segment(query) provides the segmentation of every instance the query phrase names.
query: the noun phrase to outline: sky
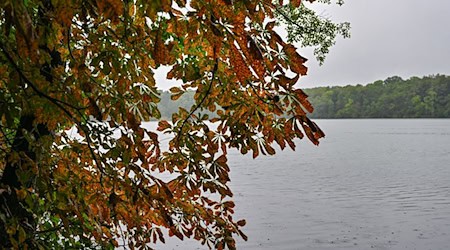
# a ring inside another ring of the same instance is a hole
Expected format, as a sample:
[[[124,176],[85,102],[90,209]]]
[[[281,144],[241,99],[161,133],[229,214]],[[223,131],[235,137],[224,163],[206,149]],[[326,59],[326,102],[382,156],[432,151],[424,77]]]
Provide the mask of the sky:
[[[319,14],[336,22],[351,22],[351,39],[337,39],[336,43],[331,49],[323,65],[320,67],[313,54],[312,49],[304,48],[299,48],[298,52],[310,60],[306,63],[309,69],[307,76],[301,78],[297,86],[303,88],[327,86],[366,84],[385,79],[391,76],[399,76],[405,79],[415,76],[421,77],[436,74],[443,74],[450,75],[450,0],[345,0],[345,4],[341,6],[316,3],[310,5]],[[172,86],[181,84],[179,82],[166,80],[165,75],[167,68],[161,67],[155,76],[163,89],[168,89]]]
[[[309,67],[308,76],[302,78],[297,86],[306,88],[321,86],[326,86],[366,84],[392,76],[397,75],[405,79],[415,76],[425,76],[433,74],[445,74],[450,75],[450,0],[430,0],[426,1],[418,0],[345,0],[345,4],[341,6],[336,5],[312,4],[316,12],[337,22],[347,21],[351,23],[351,39],[338,39],[335,46],[331,48],[323,66],[319,66],[312,54],[312,50],[302,49],[297,50],[309,59],[307,66]]]

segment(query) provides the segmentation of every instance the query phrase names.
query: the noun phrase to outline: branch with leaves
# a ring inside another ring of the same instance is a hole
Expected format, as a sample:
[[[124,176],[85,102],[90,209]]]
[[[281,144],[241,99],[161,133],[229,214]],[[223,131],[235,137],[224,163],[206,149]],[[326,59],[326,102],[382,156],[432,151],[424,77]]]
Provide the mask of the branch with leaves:
[[[0,96],[5,97],[0,114],[0,129],[5,140],[12,138],[26,147],[14,147],[15,142],[1,142],[0,166],[4,167],[0,184],[1,190],[12,190],[0,194],[0,203],[11,209],[11,213],[0,209],[0,242],[4,248],[73,248],[78,249],[119,247],[151,249],[157,241],[165,242],[165,237],[192,238],[214,249],[236,249],[236,237],[247,239],[242,229],[246,220],[235,220],[230,182],[227,149],[236,148],[243,154],[275,154],[274,144],[295,149],[295,140],[305,136],[316,145],[324,134],[307,116],[314,110],[305,93],[295,86],[307,72],[306,59],[300,55],[292,43],[301,37],[303,45],[318,45],[328,49],[337,34],[346,30],[322,18],[316,24],[304,16],[319,18],[300,1],[292,0],[287,3],[255,0],[243,1],[214,0],[94,1],[7,0],[0,3]],[[153,75],[160,66],[170,67],[166,78],[182,81],[182,85],[171,89],[173,100],[182,100],[186,91],[194,91],[194,104],[186,109],[180,108],[167,120],[161,119],[159,83]],[[286,21],[288,31],[296,29],[286,41],[274,29]],[[154,131],[145,125],[150,120],[158,120],[158,128]],[[7,175],[16,180],[13,185],[5,179]],[[166,133],[169,139],[160,139],[161,133]]]

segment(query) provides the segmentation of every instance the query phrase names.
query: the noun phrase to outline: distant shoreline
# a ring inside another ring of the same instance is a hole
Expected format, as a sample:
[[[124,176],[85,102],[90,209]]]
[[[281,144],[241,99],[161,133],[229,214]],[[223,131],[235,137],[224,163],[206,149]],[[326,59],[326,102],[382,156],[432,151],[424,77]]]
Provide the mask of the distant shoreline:
[[[415,77],[405,80],[397,76],[387,78],[383,81],[378,81],[364,86],[362,85],[338,87],[320,87],[304,90],[313,106],[315,111],[309,117],[316,118],[395,118],[399,119],[406,118],[450,118],[450,76],[440,75],[434,75],[421,78]]]
[[[397,76],[390,77],[382,81],[378,81],[365,85],[354,85],[327,87],[320,87],[304,89],[305,93],[309,96],[308,99],[314,108],[314,112],[308,115],[310,117],[314,119],[426,119],[441,119],[450,118],[450,76],[440,75],[421,77],[415,77],[405,80]],[[171,118],[172,114],[178,112],[180,107],[188,110],[194,103],[194,98],[195,90],[185,92],[177,101],[172,101],[170,97],[172,93],[165,91],[160,92],[161,100],[158,106],[162,117]],[[214,113],[206,111],[201,111],[213,117]]]

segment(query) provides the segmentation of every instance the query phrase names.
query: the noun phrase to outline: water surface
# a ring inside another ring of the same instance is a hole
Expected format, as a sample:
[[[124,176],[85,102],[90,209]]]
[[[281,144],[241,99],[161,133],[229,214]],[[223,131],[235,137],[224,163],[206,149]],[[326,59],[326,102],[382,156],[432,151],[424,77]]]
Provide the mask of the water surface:
[[[236,204],[236,218],[246,218],[247,226],[243,229],[249,237],[248,242],[238,241],[238,249],[450,249],[450,120],[440,119],[425,119],[421,120],[405,119],[399,120],[316,120],[327,135],[318,148],[305,140],[299,143],[296,151],[285,150],[272,157],[261,157],[253,161],[250,156],[242,156],[235,152],[230,153],[231,184]],[[158,245],[158,249],[206,249],[195,241],[181,242],[175,239],[170,241],[165,245]]]

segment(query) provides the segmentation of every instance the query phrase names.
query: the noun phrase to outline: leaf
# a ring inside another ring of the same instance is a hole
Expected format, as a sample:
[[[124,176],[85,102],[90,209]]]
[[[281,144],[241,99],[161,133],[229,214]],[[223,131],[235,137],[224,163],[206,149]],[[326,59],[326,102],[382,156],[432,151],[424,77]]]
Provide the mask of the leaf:
[[[279,83],[284,89],[289,90],[293,87],[294,83],[295,85],[299,79],[299,75],[297,75],[293,78],[290,78],[286,76],[283,74],[284,75],[279,75],[275,76],[279,79],[278,81]]]
[[[165,240],[162,233],[160,228],[157,228],[156,230],[158,234],[159,238],[159,240],[163,243],[165,243]]]
[[[314,110],[314,109],[311,103],[307,100],[308,96],[300,89],[298,89],[294,91],[296,94],[297,99],[308,112],[312,113]]]
[[[253,148],[253,153],[252,156],[254,160],[259,154],[259,146],[258,148],[257,146]]]
[[[214,160],[218,163],[221,164],[223,164],[227,162],[227,159],[225,155],[221,155],[218,159]]]
[[[171,95],[171,100],[173,100],[174,101],[179,99],[184,93],[185,92],[181,92]]]
[[[161,9],[165,12],[169,12],[171,9],[172,4],[172,0],[161,0],[161,5],[162,3]]]
[[[299,138],[301,139],[305,136],[304,135],[300,129],[297,121],[295,121],[294,123],[294,127],[295,135]]]
[[[261,59],[262,59],[262,55],[258,47],[255,42],[251,37],[249,35],[237,40],[237,44],[238,43],[243,55],[245,56],[245,59],[247,63],[246,67],[251,67],[255,72],[261,81],[263,81],[266,70],[264,65]]]
[[[20,244],[24,243],[27,237],[27,235],[23,227],[19,226],[18,229],[18,243]]]
[[[172,125],[171,124],[170,125],[168,121],[164,120],[160,121],[159,121],[157,130],[160,131],[164,131],[168,129],[171,129]]]
[[[307,67],[303,65],[307,60],[307,59],[301,56],[296,52],[296,48],[292,45],[291,44],[287,44],[283,46],[284,50],[289,59],[290,63],[290,67],[292,71],[298,74],[302,75],[306,75],[307,71]]]
[[[163,40],[163,32],[161,28],[161,27],[156,31],[155,43],[153,51],[153,58],[155,62],[157,65],[161,64],[166,65],[167,63],[168,65],[171,60],[169,45],[168,47]],[[161,1],[165,1],[167,0],[163,0]]]
[[[235,70],[235,73],[238,79],[241,83],[242,84],[246,84],[248,80],[250,80],[252,76],[252,74],[250,70],[244,60],[241,54],[238,49],[234,46],[232,46],[231,53],[230,61]]]
[[[298,8],[300,6],[301,2],[301,0],[290,0],[290,4],[295,8]]]
[[[264,148],[267,152],[269,155],[273,155],[275,154],[275,150],[268,144],[266,144],[265,143]]]
[[[237,220],[237,225],[241,226],[242,227],[246,225],[246,220],[239,220],[238,222]]]
[[[162,0],[154,0],[145,2],[146,4],[146,11],[145,9],[146,14],[150,19],[155,20],[158,12],[159,11],[162,9]]]
[[[25,198],[27,195],[27,191],[23,189],[19,190],[16,190],[17,198],[20,200],[26,199]]]
[[[271,31],[271,29],[272,31],[276,23],[275,21],[270,21],[272,22],[268,22],[265,27],[265,30]]]
[[[172,87],[170,90],[171,93],[172,91],[171,100],[173,100],[174,101],[179,99],[185,92],[178,87]]]

